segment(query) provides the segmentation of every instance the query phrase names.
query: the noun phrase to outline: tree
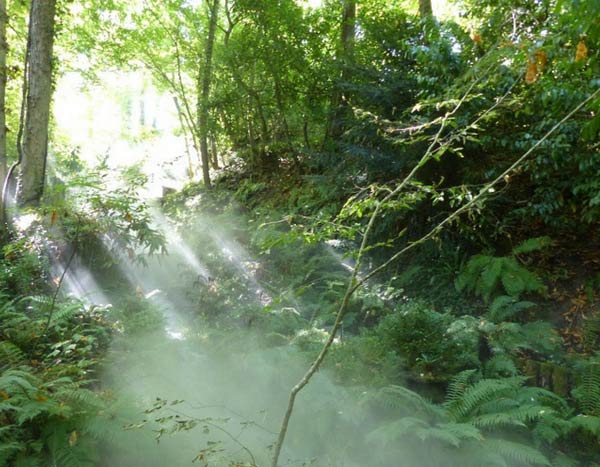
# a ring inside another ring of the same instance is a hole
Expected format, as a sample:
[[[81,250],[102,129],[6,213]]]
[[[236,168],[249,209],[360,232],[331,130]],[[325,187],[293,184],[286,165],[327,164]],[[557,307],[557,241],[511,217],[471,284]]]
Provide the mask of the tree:
[[[430,16],[432,16],[433,13],[432,4],[431,0],[419,0],[419,12],[422,19],[424,19]]]
[[[6,116],[6,102],[5,95],[7,79],[7,72],[6,59],[7,51],[6,28],[7,23],[6,0],[0,0],[0,186],[2,186],[7,173]]]
[[[198,128],[200,136],[200,147],[202,163],[203,176],[203,180],[206,187],[211,187],[209,168],[210,160],[208,146],[208,137],[209,131],[208,127],[210,88],[212,75],[212,61],[219,6],[219,0],[213,0],[212,5],[209,3],[210,15],[210,20],[206,44],[203,70],[199,75],[198,110]]]
[[[56,0],[32,0],[30,11],[30,29],[28,46],[29,68],[27,75],[27,93],[25,117],[25,129],[21,169],[22,174],[18,194],[18,203],[22,206],[35,206],[39,204],[44,188],[48,140],[48,129],[52,88],[52,64],[54,32],[54,19],[56,8]]]
[[[356,0],[343,0],[339,50],[337,54],[337,58],[341,63],[341,72],[340,81],[342,86],[351,80],[351,75],[350,68],[354,62],[354,56],[356,36]],[[332,107],[330,117],[328,137],[335,139],[339,138],[343,131],[343,121],[348,102],[348,94],[338,87],[334,92],[332,99]]]

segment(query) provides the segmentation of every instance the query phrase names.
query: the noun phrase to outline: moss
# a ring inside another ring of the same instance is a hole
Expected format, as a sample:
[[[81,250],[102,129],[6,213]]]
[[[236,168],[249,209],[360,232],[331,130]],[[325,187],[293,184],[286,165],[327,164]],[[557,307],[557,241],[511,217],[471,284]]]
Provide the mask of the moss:
[[[554,365],[548,362],[542,362],[539,366],[539,383],[541,387],[548,388],[552,388],[552,377]]]
[[[555,366],[552,376],[553,384],[553,391],[557,394],[563,397],[567,396],[569,392],[570,388],[570,374],[569,370],[565,367],[559,366]]]
[[[540,366],[539,362],[531,359],[526,359],[523,366],[522,371],[524,375],[529,377],[531,383],[536,385],[539,384],[540,374]]]

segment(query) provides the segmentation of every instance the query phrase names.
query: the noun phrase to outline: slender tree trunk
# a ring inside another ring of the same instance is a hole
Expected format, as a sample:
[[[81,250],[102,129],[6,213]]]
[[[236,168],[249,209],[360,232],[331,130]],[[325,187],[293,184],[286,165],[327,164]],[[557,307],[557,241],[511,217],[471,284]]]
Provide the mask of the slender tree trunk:
[[[56,7],[56,0],[32,0],[30,12],[31,31],[29,57],[29,86],[26,103],[25,132],[24,138],[21,182],[18,193],[18,201],[20,206],[38,206],[43,193],[44,187],[48,140],[48,130],[52,89],[52,60],[54,32],[54,19]]]
[[[204,183],[207,188],[211,188],[210,173],[209,175],[210,165],[210,161],[208,147],[208,130],[209,108],[210,88],[212,76],[212,61],[217,23],[219,6],[219,0],[213,0],[212,5],[209,4],[210,8],[210,20],[205,52],[204,67],[201,80],[201,90],[199,104],[198,127],[200,135],[200,146]]]
[[[341,34],[342,59],[347,63],[352,63],[354,56],[354,50],[356,31],[356,0],[344,0]]]
[[[256,137],[254,129],[253,118],[251,111],[250,102],[246,114],[246,118],[247,136],[249,141],[249,145],[251,153],[253,167],[256,167],[259,163],[259,151],[256,144]]]
[[[211,133],[210,140],[211,147],[212,165],[214,169],[219,169],[220,167],[218,157],[218,150],[216,142],[216,138],[214,133]]]
[[[433,15],[432,3],[431,0],[419,0],[419,13],[421,18],[424,19],[428,17]]]
[[[7,79],[6,57],[7,51],[6,29],[7,23],[6,0],[0,0],[0,187],[2,187],[7,173],[6,128],[6,117],[5,94]]]
[[[194,175],[194,171],[192,161],[190,146],[188,138],[188,132],[190,131],[186,124],[184,115],[180,105],[177,96],[173,96],[173,100],[176,108],[180,124],[182,129],[188,167],[188,174],[190,179],[193,179]]]
[[[343,84],[351,81],[351,73],[350,68],[354,61],[354,52],[356,36],[356,0],[343,0],[343,7],[341,29],[340,42],[337,54],[338,60],[341,64],[340,83]],[[326,133],[326,139],[336,139],[343,133],[343,125],[342,121],[346,109],[348,96],[337,86],[332,96],[330,116]]]

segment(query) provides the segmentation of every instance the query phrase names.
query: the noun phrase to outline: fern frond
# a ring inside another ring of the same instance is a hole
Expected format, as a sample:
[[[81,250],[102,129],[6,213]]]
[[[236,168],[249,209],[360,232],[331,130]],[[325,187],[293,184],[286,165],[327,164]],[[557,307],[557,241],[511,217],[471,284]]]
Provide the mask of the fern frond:
[[[13,388],[17,388],[26,391],[34,391],[38,383],[36,378],[30,373],[24,370],[9,370],[0,375],[0,388],[10,393]]]
[[[78,314],[82,313],[82,303],[74,301],[76,302],[68,302],[57,306],[52,316],[52,324],[56,325],[64,322],[69,320]]]
[[[600,362],[594,361],[585,363],[579,371],[579,375],[581,382],[573,391],[573,394],[578,403],[584,415],[600,415]]]
[[[398,442],[398,440],[409,434],[415,434],[415,431],[429,428],[427,422],[421,419],[413,417],[405,417],[383,425],[374,430],[367,435],[367,441],[370,443],[379,444],[385,446]]]
[[[557,394],[544,388],[529,386],[521,387],[516,395],[517,400],[521,403],[536,404],[551,408],[558,413],[564,414],[568,414],[569,410],[570,410],[568,402],[563,398]]]
[[[20,365],[24,363],[26,359],[25,353],[16,345],[11,342],[5,341],[0,343],[0,370],[5,370],[11,367],[15,367]]]
[[[573,429],[573,423],[569,420],[562,418],[555,413],[550,413],[548,414],[544,414],[537,423],[533,431],[534,438],[545,443],[550,444],[554,443],[559,437],[568,433]]]
[[[477,372],[474,368],[469,370],[465,370],[461,372],[456,375],[451,379],[447,388],[446,395],[446,403],[450,403],[455,401],[461,398],[464,394],[465,390],[471,382]]]
[[[530,465],[551,465],[547,458],[538,450],[536,449],[521,443],[500,439],[487,439],[485,442],[485,447],[503,456],[504,458],[515,461],[521,464]]]
[[[571,421],[576,428],[580,428],[593,434],[596,436],[600,437],[600,417],[587,415],[579,415],[572,418]]]
[[[503,286],[508,295],[516,297],[523,293],[530,292],[536,292],[540,293],[545,290],[545,286],[537,275],[529,271],[517,263],[516,259],[506,260],[501,280]]]
[[[526,301],[518,301],[513,296],[507,295],[500,295],[494,299],[486,316],[489,319],[494,322],[501,322],[513,317],[523,311],[537,306],[534,302]]]
[[[585,318],[583,324],[583,343],[587,349],[593,349],[597,342],[600,336],[600,314],[596,314]]]
[[[73,388],[68,388],[65,390],[58,391],[55,396],[58,399],[78,405],[85,408],[86,410],[93,409],[101,409],[105,408],[105,403],[94,391],[83,388],[71,389]]]
[[[434,416],[443,416],[444,412],[442,408],[428,401],[415,392],[401,386],[394,385],[382,388],[378,391],[367,395],[365,401],[387,408],[396,409],[408,409],[414,412],[419,412]]]
[[[485,370],[486,376],[491,378],[498,377],[513,377],[518,375],[518,371],[514,362],[508,355],[504,354],[499,354],[493,356],[485,365]]]
[[[461,398],[448,406],[449,412],[452,416],[459,418],[464,417],[473,412],[479,406],[484,403],[492,400],[506,394],[521,386],[524,382],[524,378],[516,377],[515,378],[497,379],[483,379],[473,385],[468,387]]]
[[[454,423],[441,423],[431,429],[435,432],[430,436],[433,438],[442,439],[445,437],[448,439],[454,438],[460,442],[470,439],[480,441],[484,439],[478,428],[469,423]],[[458,443],[452,445],[458,446],[460,444]]]
[[[477,427],[484,429],[492,429],[505,426],[519,426],[523,427],[527,426],[527,423],[534,421],[542,417],[550,411],[547,407],[537,406],[525,406],[513,409],[509,411],[503,412],[485,414],[474,417],[468,421]]]
[[[551,238],[547,236],[541,236],[528,239],[524,241],[519,245],[512,250],[512,254],[515,255],[525,254],[541,250],[550,246],[554,243]]]
[[[561,453],[560,452],[557,456],[552,459],[552,466],[555,467],[577,467],[581,464],[579,462]]]
[[[489,262],[483,269],[478,283],[478,287],[481,291],[484,299],[486,303],[497,286],[499,280],[502,276],[502,271],[504,266],[505,260],[504,258],[490,258]]]

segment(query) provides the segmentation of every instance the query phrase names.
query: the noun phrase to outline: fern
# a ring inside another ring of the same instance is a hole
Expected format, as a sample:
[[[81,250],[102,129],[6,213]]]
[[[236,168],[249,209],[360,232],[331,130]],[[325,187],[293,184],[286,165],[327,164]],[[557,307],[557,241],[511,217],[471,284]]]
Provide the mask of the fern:
[[[470,419],[470,423],[477,427],[484,429],[492,429],[504,426],[517,426],[526,427],[528,423],[539,419],[545,415],[550,409],[540,406],[526,406],[522,407],[518,407],[511,410],[494,413],[479,415]]]
[[[531,386],[525,386],[520,388],[516,394],[517,400],[521,403],[529,403],[543,405],[550,408],[559,413],[568,414],[570,410],[569,405],[565,399],[553,392],[543,388]]]
[[[600,417],[595,416],[583,415],[579,415],[570,419],[575,428],[580,428],[593,434],[597,437],[600,437]]]
[[[466,389],[473,377],[478,371],[473,369],[471,370],[465,370],[461,372],[456,375],[451,379],[447,389],[446,398],[446,404],[459,400],[463,396]]]
[[[572,392],[578,402],[581,409],[585,415],[600,415],[600,362],[594,360],[585,364],[580,372],[581,384]]]
[[[419,430],[428,428],[427,422],[419,418],[413,417],[405,417],[383,425],[374,430],[367,435],[367,442],[379,444],[385,446],[396,443],[400,439],[410,434],[415,434],[416,430]]]
[[[6,342],[0,342],[0,371],[4,371],[11,367],[16,367],[24,363],[26,359],[24,352],[16,345],[10,342],[4,341]]]
[[[471,386],[467,388],[461,398],[448,405],[449,412],[457,419],[465,417],[474,411],[479,406],[485,402],[488,402],[522,385],[524,378],[518,378],[499,379],[483,379]]]
[[[600,314],[596,313],[595,315],[591,316],[585,318],[583,324],[583,343],[586,349],[594,349],[598,342],[600,335]]]
[[[501,322],[513,317],[523,311],[538,306],[534,303],[529,301],[518,301],[513,296],[507,295],[500,295],[494,299],[486,316],[493,322]]]
[[[35,390],[38,383],[36,378],[30,373],[24,370],[9,370],[0,375],[0,389],[1,389],[9,393],[14,390],[17,391],[23,391],[27,392]]]
[[[545,236],[528,239],[524,241],[519,245],[512,250],[512,254],[516,256],[522,254],[526,254],[541,250],[550,246],[553,244],[552,238]]]
[[[452,422],[450,423],[441,423],[429,430],[430,434],[429,437],[444,441],[447,443],[457,447],[465,440],[473,439],[481,442],[484,438],[478,429],[478,428],[469,423],[456,423]]]
[[[75,302],[65,303],[57,306],[52,315],[51,319],[54,326],[57,326],[71,319],[82,312],[82,304],[77,301],[73,301]]]
[[[483,437],[477,428],[469,424],[455,423],[440,423],[433,426],[421,419],[413,417],[405,417],[398,420],[385,424],[369,433],[367,437],[368,442],[381,444],[385,446],[397,443],[401,439],[412,436],[424,442],[434,440],[455,447],[459,447],[464,440],[474,439],[479,441],[483,440]]]
[[[511,256],[498,257],[482,254],[471,257],[463,270],[459,275],[455,283],[457,290],[470,292],[482,297],[487,303],[492,296],[502,286],[506,294],[515,299],[524,293],[544,293],[546,289],[540,278],[519,263],[516,255],[528,253],[538,250],[548,245],[550,240],[544,237],[531,239],[516,247],[512,252]]]
[[[561,453],[560,452],[557,456],[552,459],[552,466],[555,467],[577,467],[581,464],[579,462]]]
[[[436,405],[428,401],[415,392],[401,386],[387,386],[373,393],[368,393],[365,397],[365,402],[373,404],[390,409],[404,410],[409,409],[413,412],[417,412],[436,417],[443,415],[443,409]]]
[[[541,452],[536,449],[521,443],[499,439],[488,439],[485,443],[486,448],[498,453],[505,458],[510,459],[522,464],[529,465],[551,465],[549,461]]]
[[[508,355],[504,354],[498,354],[489,359],[485,365],[485,374],[487,377],[491,377],[495,378],[500,377],[513,377],[518,375],[518,371],[514,362]]]

